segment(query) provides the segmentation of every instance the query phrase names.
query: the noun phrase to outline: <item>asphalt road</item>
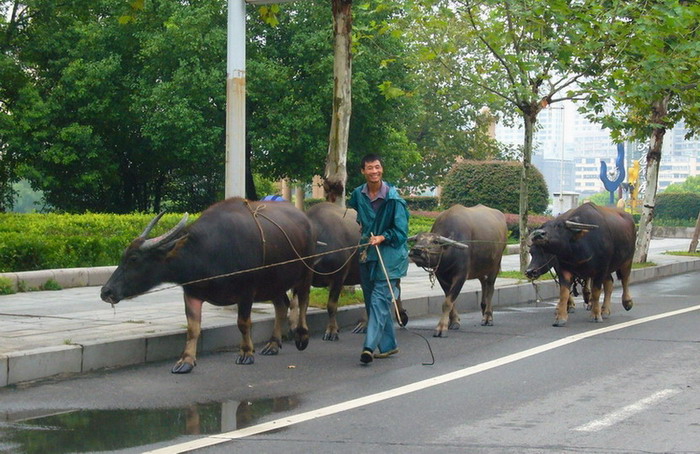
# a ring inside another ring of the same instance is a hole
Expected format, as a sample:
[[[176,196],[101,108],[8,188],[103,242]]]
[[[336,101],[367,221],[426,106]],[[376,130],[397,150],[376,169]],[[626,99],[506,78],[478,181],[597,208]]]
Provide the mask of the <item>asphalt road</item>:
[[[602,323],[590,323],[586,311],[579,309],[564,328],[553,328],[553,302],[508,308],[495,313],[493,327],[480,327],[480,313],[462,314],[462,328],[443,339],[429,338],[437,319],[410,320],[409,330],[398,330],[400,355],[364,366],[359,364],[362,336],[342,332],[340,342],[325,342],[314,338],[306,351],[298,352],[287,342],[278,357],[257,356],[254,366],[235,366],[235,351],[202,356],[194,372],[188,376],[171,375],[168,363],[156,363],[51,382],[0,389],[0,452],[171,452],[186,452],[191,441],[213,444],[196,452],[306,453],[327,451],[337,453],[379,452],[562,453],[700,453],[700,300],[697,287],[700,273],[693,273],[632,286],[635,307],[628,313],[621,308],[619,288],[614,293],[612,318]],[[425,341],[415,333],[427,337],[436,363],[427,367],[432,357]]]

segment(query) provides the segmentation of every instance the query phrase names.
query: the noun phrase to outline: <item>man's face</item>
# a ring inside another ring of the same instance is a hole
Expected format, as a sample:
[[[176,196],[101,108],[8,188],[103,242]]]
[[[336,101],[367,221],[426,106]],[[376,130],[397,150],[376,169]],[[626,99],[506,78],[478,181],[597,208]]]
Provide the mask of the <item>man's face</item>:
[[[382,180],[383,170],[381,163],[377,160],[378,161],[366,162],[364,167],[361,171],[365,178],[368,183],[377,183]]]

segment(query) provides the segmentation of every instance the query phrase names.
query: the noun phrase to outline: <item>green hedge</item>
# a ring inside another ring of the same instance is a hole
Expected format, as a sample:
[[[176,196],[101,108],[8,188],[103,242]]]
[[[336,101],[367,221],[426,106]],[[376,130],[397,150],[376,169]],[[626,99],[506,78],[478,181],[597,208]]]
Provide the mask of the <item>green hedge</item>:
[[[685,220],[690,219],[695,220],[700,210],[700,194],[694,193],[661,193],[657,195],[654,216],[660,218]]]
[[[446,177],[443,184],[442,203],[445,208],[457,203],[468,207],[481,204],[498,209],[505,213],[519,213],[520,176],[522,167],[521,162],[511,161],[464,161],[455,165]],[[528,183],[529,189],[529,212],[540,214],[544,213],[548,205],[548,190],[542,174],[534,167],[530,167]]]
[[[109,214],[64,215],[58,214],[25,214],[3,213],[0,217],[0,272],[25,271],[45,269],[116,265],[127,245],[141,233],[153,216],[152,214],[117,215]],[[183,214],[166,214],[152,232],[150,236],[156,236],[165,232],[176,224],[181,218]]]

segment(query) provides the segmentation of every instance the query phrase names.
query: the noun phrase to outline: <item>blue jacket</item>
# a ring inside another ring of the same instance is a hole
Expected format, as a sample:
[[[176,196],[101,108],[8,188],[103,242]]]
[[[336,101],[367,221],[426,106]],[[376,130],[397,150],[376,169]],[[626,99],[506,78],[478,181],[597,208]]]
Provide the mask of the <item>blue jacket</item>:
[[[390,184],[385,202],[376,213],[373,209],[369,197],[361,191],[366,187],[366,183],[353,190],[348,205],[357,211],[357,221],[361,227],[361,243],[367,243],[371,234],[384,236],[386,240],[379,245],[383,261],[390,279],[397,279],[406,275],[408,267],[408,252],[407,245],[409,213],[406,202],[399,195],[397,190]],[[367,248],[367,262],[379,260],[375,246]],[[377,266],[373,280],[381,280],[386,279],[381,266]]]

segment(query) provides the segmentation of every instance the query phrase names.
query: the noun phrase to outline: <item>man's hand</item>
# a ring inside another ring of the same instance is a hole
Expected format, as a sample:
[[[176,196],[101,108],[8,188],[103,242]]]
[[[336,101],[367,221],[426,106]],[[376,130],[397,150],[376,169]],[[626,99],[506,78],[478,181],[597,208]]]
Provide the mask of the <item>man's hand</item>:
[[[386,238],[382,235],[380,235],[374,236],[376,235],[371,235],[369,239],[369,244],[372,246],[376,246],[383,242],[385,239]]]

